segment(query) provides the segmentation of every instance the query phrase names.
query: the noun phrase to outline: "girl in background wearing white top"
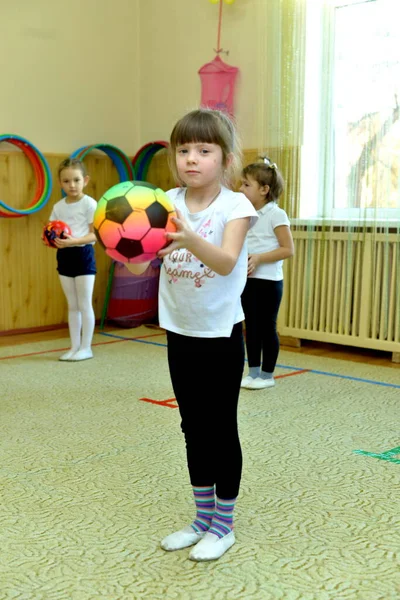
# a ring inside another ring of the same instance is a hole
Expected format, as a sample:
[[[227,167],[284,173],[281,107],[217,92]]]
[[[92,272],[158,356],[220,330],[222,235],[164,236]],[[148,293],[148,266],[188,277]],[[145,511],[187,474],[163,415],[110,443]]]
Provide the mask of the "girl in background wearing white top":
[[[96,269],[93,245],[96,239],[93,229],[93,219],[97,204],[95,200],[89,196],[85,195],[83,191],[89,180],[84,164],[79,159],[65,159],[59,167],[58,172],[60,184],[66,196],[54,205],[51,215],[49,220],[60,220],[69,225],[72,235],[65,235],[65,239],[56,238],[55,243],[57,247],[57,267],[62,288],[66,297],[68,305],[68,321],[71,344],[71,349],[58,358],[62,361],[82,361],[93,357],[91,346],[95,323],[95,317],[92,303],[92,299]]]
[[[197,513],[192,524],[166,537],[161,543],[163,549],[171,551],[193,546],[189,558],[196,561],[216,560],[234,544],[233,512],[240,485],[242,465],[242,456],[237,423],[237,408],[244,363],[244,346],[242,334],[243,313],[240,298],[247,278],[247,259],[246,234],[258,215],[246,196],[228,189],[240,157],[235,129],[229,118],[221,112],[208,109],[200,109],[191,112],[178,121],[171,134],[170,147],[171,168],[181,187],[167,192],[176,209],[177,232],[166,234],[171,243],[158,254],[163,260],[160,279],[159,302],[159,323],[167,332],[169,371],[181,418],[181,427],[185,437],[188,467]]]
[[[275,163],[271,162],[269,158],[263,157],[261,161],[249,165],[243,170],[241,190],[249,199],[258,213],[259,219],[247,236],[249,254],[248,259],[248,277],[245,289],[242,295],[242,304],[245,315],[246,343],[249,373],[241,382],[241,387],[254,390],[275,386],[273,375],[279,351],[279,339],[276,326],[278,313],[282,297],[283,287],[283,260],[294,255],[294,247],[289,220],[285,211],[277,206],[278,200],[283,191],[284,185],[283,178]]]

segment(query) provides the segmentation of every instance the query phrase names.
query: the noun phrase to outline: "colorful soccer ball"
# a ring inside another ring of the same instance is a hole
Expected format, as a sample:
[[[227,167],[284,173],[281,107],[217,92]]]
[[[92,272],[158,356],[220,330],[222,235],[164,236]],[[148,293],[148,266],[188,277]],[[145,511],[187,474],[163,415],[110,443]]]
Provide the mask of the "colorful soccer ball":
[[[52,248],[57,248],[54,242],[55,238],[65,239],[65,235],[72,235],[71,229],[67,224],[62,221],[57,220],[53,220],[48,223],[44,228],[42,234],[42,239],[44,243],[48,246]]]
[[[160,189],[146,182],[138,181],[125,181],[114,186],[107,191],[99,201],[94,217],[94,229],[97,239],[111,258],[117,261],[125,263],[142,263],[153,260],[156,256],[158,251],[169,243],[165,236],[165,232],[174,232],[176,228],[171,219],[175,216],[174,208],[166,194]]]

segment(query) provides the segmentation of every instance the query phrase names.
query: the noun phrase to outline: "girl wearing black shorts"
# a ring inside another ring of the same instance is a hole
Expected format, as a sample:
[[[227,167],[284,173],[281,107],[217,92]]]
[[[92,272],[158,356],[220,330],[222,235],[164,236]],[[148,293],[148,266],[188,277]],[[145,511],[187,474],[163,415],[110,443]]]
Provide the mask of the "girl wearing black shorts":
[[[93,244],[96,240],[93,228],[93,219],[97,204],[93,198],[87,195],[83,191],[89,180],[84,164],[79,159],[67,159],[61,163],[58,172],[60,184],[66,196],[54,205],[51,215],[49,220],[60,220],[69,225],[72,235],[65,235],[64,239],[56,238],[55,243],[57,247],[57,269],[59,274],[61,285],[66,297],[68,305],[68,321],[71,344],[71,348],[58,359],[64,361],[79,361],[88,359],[93,357],[91,346],[95,323],[95,318],[92,301],[96,267]]]

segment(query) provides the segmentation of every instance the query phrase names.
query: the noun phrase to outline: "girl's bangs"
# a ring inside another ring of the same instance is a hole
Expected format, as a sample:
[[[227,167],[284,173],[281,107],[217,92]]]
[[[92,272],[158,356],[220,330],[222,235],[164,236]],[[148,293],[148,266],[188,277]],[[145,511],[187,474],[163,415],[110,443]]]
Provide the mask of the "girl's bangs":
[[[176,125],[171,137],[171,144],[175,147],[188,143],[213,143],[221,145],[220,134],[214,118],[208,114],[200,113],[195,115],[192,114],[185,117]]]

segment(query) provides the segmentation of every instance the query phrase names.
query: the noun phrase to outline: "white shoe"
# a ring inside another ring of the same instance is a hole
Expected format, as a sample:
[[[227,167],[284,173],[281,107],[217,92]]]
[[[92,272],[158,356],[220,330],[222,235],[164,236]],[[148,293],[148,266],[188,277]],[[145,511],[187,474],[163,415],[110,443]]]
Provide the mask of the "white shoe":
[[[69,351],[60,356],[58,360],[63,361],[71,361],[72,357],[77,351],[73,350],[69,350]]]
[[[268,379],[263,379],[260,377],[258,377],[254,379],[249,384],[246,389],[256,390],[263,389],[275,386],[275,383],[274,378]]]
[[[69,360],[74,361],[81,361],[93,358],[93,353],[91,349],[83,349],[79,350],[74,354],[72,356]]]
[[[230,533],[221,538],[211,533],[207,532],[201,541],[199,541],[189,554],[189,559],[195,561],[209,561],[219,559],[235,542],[235,536],[233,530]]]
[[[197,533],[190,525],[181,530],[171,534],[164,538],[161,542],[161,546],[164,550],[169,551],[173,551],[182,549],[193,545],[198,543],[202,539],[206,532],[201,532]]]
[[[245,377],[244,377],[241,382],[240,387],[243,388],[247,388],[249,384],[255,380],[255,378],[254,378],[249,375]]]

